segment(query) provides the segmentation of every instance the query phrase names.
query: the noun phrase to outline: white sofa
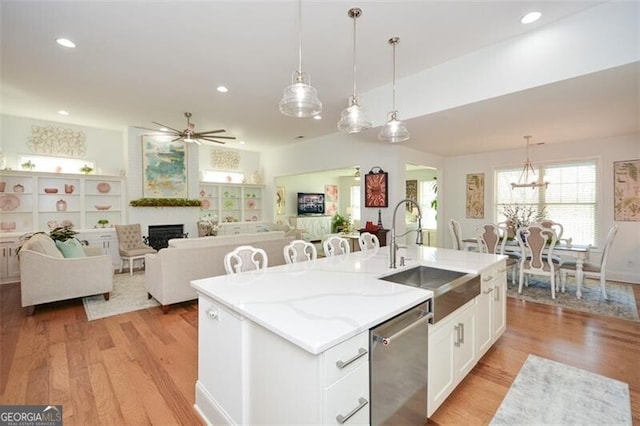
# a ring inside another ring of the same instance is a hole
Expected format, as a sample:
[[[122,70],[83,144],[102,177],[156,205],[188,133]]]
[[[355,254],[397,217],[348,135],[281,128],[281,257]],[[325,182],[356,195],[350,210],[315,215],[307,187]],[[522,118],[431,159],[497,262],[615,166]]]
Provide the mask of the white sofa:
[[[168,243],[169,247],[161,249],[155,254],[146,254],[145,259],[145,277],[147,292],[161,304],[164,313],[168,312],[171,304],[197,299],[196,291],[189,284],[193,280],[226,274],[223,259],[226,254],[241,245],[250,245],[264,249],[268,253],[268,266],[275,266],[284,264],[284,246],[294,238],[285,236],[284,231],[271,231],[259,233],[180,239],[171,239]]]
[[[47,235],[39,233],[34,235],[22,245],[19,254],[21,281],[21,295],[23,307],[29,307],[29,314],[33,314],[35,305],[50,302],[99,294],[103,294],[107,301],[113,288],[113,268],[110,256],[102,255],[100,247],[83,247],[86,257],[64,258],[53,240]]]

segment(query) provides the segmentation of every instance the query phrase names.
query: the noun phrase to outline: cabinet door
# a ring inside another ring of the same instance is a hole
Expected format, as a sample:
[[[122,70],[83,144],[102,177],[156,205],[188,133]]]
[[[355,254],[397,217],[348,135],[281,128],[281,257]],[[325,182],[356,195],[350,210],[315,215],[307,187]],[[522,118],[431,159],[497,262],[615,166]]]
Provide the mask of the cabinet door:
[[[506,272],[503,272],[501,276],[497,277],[494,289],[492,303],[492,319],[493,337],[492,341],[494,342],[503,334],[506,329],[506,288],[507,284],[506,277]]]
[[[453,324],[448,324],[433,331],[435,327],[430,325],[428,356],[428,416],[431,416],[451,392],[454,386],[454,368],[453,364],[454,338],[454,333]]]
[[[476,354],[476,314],[475,305],[472,304],[469,308],[465,309],[459,316],[453,328],[454,338],[454,371],[458,378],[456,384],[471,370],[477,361]]]
[[[16,255],[17,243],[14,239],[8,239],[4,240],[0,240],[0,280],[3,282],[11,282],[19,280],[20,273],[18,260],[18,256]]]
[[[479,355],[483,354],[492,346],[494,333],[493,330],[493,294],[495,290],[493,286],[487,289],[483,289],[481,294],[476,299],[477,331],[477,342],[478,346],[477,351]]]

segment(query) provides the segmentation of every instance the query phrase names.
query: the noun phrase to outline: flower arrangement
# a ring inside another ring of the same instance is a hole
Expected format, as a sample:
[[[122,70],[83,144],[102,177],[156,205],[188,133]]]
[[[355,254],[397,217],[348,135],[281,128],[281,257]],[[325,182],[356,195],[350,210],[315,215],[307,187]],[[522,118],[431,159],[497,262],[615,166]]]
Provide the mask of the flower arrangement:
[[[30,160],[27,161],[21,164],[21,168],[25,170],[29,170],[30,171],[34,169],[35,168],[35,164]]]
[[[504,215],[509,226],[515,229],[526,226],[532,223],[542,221],[546,216],[546,210],[543,206],[539,211],[536,207],[527,205],[505,205],[502,210],[502,214]]]
[[[201,207],[202,204],[200,199],[172,198],[139,198],[141,199],[131,200],[129,204],[133,207]]]
[[[336,213],[332,220],[332,225],[334,232],[349,232],[350,222],[347,218],[343,216],[338,213]]]

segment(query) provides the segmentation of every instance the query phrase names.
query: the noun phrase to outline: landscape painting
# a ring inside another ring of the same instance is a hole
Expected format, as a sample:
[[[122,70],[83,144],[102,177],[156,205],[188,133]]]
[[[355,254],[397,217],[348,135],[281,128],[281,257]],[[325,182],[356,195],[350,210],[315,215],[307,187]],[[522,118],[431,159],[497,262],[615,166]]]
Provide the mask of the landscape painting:
[[[143,136],[143,197],[148,198],[187,198],[186,143],[182,140],[173,141],[161,136]]]

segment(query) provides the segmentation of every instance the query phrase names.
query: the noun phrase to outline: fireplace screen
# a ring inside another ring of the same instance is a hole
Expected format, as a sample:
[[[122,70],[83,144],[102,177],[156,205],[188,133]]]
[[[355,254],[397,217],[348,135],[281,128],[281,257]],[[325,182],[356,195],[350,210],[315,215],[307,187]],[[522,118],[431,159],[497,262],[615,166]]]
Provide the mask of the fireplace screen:
[[[180,224],[173,225],[150,225],[148,228],[148,237],[145,238],[145,242],[152,247],[157,250],[168,247],[168,240],[175,238],[186,238],[188,235],[184,231],[184,225]]]

